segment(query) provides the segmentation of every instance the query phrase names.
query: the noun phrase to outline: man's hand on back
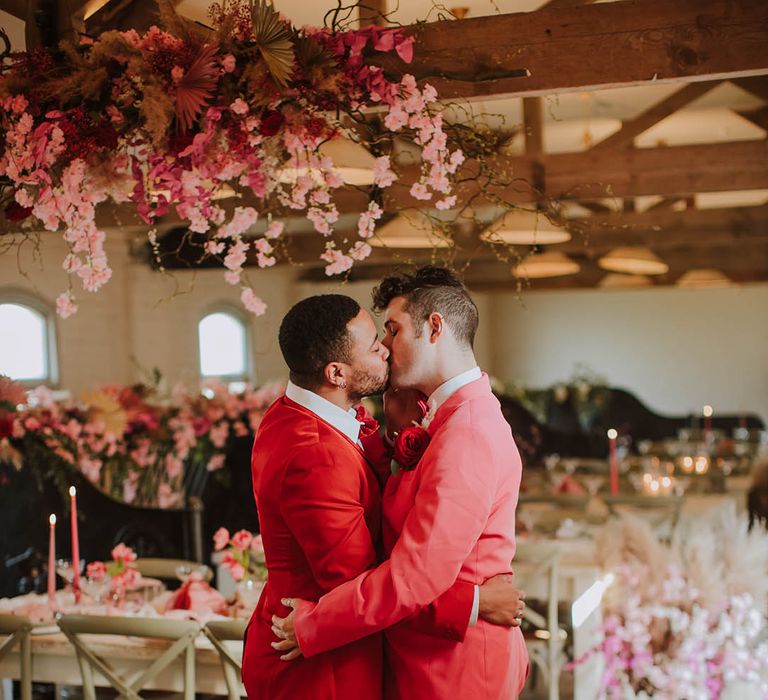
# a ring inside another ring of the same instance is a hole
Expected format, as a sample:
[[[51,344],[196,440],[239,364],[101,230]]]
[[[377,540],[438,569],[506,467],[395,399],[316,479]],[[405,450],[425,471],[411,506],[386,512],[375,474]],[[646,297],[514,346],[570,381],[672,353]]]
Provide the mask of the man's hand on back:
[[[494,576],[486,581],[480,588],[480,597],[479,616],[493,624],[504,626],[519,626],[525,605],[524,601],[525,593],[514,586],[514,573],[505,573]]]

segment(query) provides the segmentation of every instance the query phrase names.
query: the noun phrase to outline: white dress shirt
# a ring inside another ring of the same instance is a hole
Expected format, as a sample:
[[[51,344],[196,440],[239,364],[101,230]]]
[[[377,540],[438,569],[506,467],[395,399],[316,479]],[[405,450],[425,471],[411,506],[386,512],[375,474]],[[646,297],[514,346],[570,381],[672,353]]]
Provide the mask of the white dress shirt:
[[[441,384],[429,397],[427,401],[428,412],[422,421],[422,425],[425,429],[434,417],[435,413],[446,400],[457,391],[466,385],[481,378],[482,373],[479,367],[476,366],[455,376]],[[479,586],[475,584],[473,603],[469,624],[473,625],[477,623],[479,613],[480,595]]]
[[[439,408],[449,397],[461,388],[466,385],[481,378],[482,374],[480,368],[476,366],[457,375],[446,381],[437,388],[429,397],[427,401],[428,410],[423,422],[426,421],[427,425],[432,419]]]
[[[356,413],[354,409],[345,410],[311,391],[296,385],[289,381],[286,388],[285,396],[313,413],[346,436],[355,444],[359,444],[359,436],[361,424],[356,418]]]

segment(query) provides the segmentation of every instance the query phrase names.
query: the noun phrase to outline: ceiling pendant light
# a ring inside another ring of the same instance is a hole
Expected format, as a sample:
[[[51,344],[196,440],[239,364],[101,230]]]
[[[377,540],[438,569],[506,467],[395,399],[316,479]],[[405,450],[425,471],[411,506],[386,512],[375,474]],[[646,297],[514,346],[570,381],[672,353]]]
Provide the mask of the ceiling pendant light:
[[[406,209],[387,223],[377,227],[373,237],[367,240],[372,247],[419,249],[447,248],[453,246],[453,241],[439,228],[435,225],[425,213],[417,209]]]
[[[642,247],[619,247],[609,252],[598,260],[598,264],[601,268],[614,272],[620,272],[638,275],[658,275],[665,274],[669,269],[668,265],[656,256],[650,249]]]
[[[514,275],[519,278],[533,279],[564,276],[579,273],[580,265],[562,253],[554,251],[550,251],[538,254],[534,254],[526,258],[519,264],[511,269]]]
[[[571,234],[565,229],[552,223],[543,213],[528,209],[516,208],[508,211],[502,216],[487,227],[480,235],[481,240],[488,242],[515,245],[545,245],[565,242],[571,239]]]
[[[718,288],[733,286],[733,281],[718,269],[694,269],[686,272],[677,280],[676,285],[682,288]]]
[[[333,169],[346,184],[357,186],[368,186],[374,184],[374,170],[375,158],[367,149],[360,144],[344,137],[340,137],[323,143],[318,150],[320,157],[329,157],[333,162]],[[322,182],[324,178],[321,171],[316,168],[286,166],[280,171],[279,180],[284,183],[294,183],[299,177],[309,174],[315,182]]]
[[[616,289],[637,288],[652,286],[652,281],[648,276],[642,275],[631,275],[619,273],[609,273],[599,281],[599,287]]]

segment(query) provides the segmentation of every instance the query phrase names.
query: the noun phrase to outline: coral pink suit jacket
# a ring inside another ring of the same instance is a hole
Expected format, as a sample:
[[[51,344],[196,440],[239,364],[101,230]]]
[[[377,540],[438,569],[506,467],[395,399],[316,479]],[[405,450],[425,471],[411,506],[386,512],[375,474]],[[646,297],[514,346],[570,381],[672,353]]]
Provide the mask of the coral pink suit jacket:
[[[376,700],[382,693],[382,636],[373,635],[317,656],[284,663],[270,644],[276,639],[271,631],[271,615],[291,612],[279,602],[286,596],[314,600],[378,563],[380,532],[380,488],[375,474],[360,448],[324,420],[284,396],[270,407],[260,425],[252,453],[253,484],[268,568],[268,581],[248,626],[243,661],[243,680],[250,699],[332,700],[362,697]],[[472,586],[456,586],[442,598],[444,602],[428,621],[438,634],[459,639],[465,630],[472,604]],[[382,448],[377,455],[379,462],[387,461]],[[375,443],[370,453],[377,454]]]
[[[515,552],[514,520],[522,469],[521,461],[510,430],[491,391],[486,375],[458,390],[439,407],[428,429],[432,439],[416,469],[389,479],[384,496],[384,542],[391,555],[383,564],[332,590],[316,604],[300,606],[294,622],[300,647],[307,657],[339,647],[386,628],[388,671],[386,697],[408,699],[481,698],[488,699],[517,697],[525,681],[529,662],[520,629],[490,625],[481,619],[467,630],[463,642],[427,637],[407,619],[415,610],[444,593],[456,579],[478,585],[497,573],[509,570]]]

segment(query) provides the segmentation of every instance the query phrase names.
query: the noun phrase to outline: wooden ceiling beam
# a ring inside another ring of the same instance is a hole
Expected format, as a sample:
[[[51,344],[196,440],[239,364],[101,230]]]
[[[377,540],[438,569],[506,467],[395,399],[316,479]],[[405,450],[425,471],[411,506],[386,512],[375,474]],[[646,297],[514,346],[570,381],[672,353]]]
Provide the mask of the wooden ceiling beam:
[[[668,82],[728,79],[768,73],[768,43],[765,39],[765,29],[768,24],[768,3],[752,0],[629,0],[572,7],[549,6],[537,11],[430,23],[413,28],[417,43],[412,64],[405,64],[393,55],[376,62],[394,74],[410,73],[434,86],[443,100],[508,95],[529,96]]]
[[[683,197],[697,193],[751,189],[768,189],[768,140],[667,147],[647,149],[596,150],[579,153],[545,154],[535,158],[524,156],[495,156],[482,163],[470,160],[462,166],[456,191],[459,205],[473,203],[478,205],[504,202],[516,204],[531,203],[542,197],[554,200],[585,200],[612,197],[621,198],[654,195]],[[385,192],[385,207],[391,211],[420,205],[407,192],[420,173],[417,167],[400,170],[400,180]]]
[[[493,157],[485,170],[479,162],[469,161],[459,170],[462,181],[457,187],[458,204],[493,205],[505,202],[509,204],[529,204],[543,197],[552,200],[574,200],[582,203],[607,197],[624,198],[651,195],[680,199],[696,193],[737,190],[768,189],[768,140],[656,148],[541,155],[537,158],[501,156]],[[400,180],[384,192],[384,206],[387,211],[396,212],[408,207],[424,207],[426,203],[413,199],[407,191],[419,175],[418,167],[400,170]],[[109,228],[141,225],[133,204],[109,206],[101,205],[97,208],[97,226]],[[351,187],[336,191],[334,198],[341,213],[356,213],[367,208],[369,194]],[[246,196],[222,201],[222,205],[230,214],[235,206],[262,206],[256,198]],[[19,230],[20,226],[3,218],[0,222],[0,234]],[[162,220],[162,225],[183,224],[172,210]],[[287,209],[284,213],[286,220],[301,216]]]
[[[375,281],[397,270],[427,264],[447,264],[459,271],[470,290],[485,291],[516,290],[519,284],[523,289],[562,289],[578,287],[594,287],[608,272],[598,267],[596,258],[571,254],[581,265],[580,273],[563,277],[538,280],[516,280],[511,271],[515,259],[501,260],[487,255],[470,259],[465,256],[451,256],[440,252],[435,256],[426,251],[404,256],[398,261],[378,261],[357,263],[348,276],[349,281]],[[737,249],[727,246],[714,246],[710,250],[669,252],[661,256],[671,269],[667,274],[653,277],[654,284],[673,284],[681,274],[691,269],[716,267],[737,282],[754,282],[768,280],[768,246],[757,244]],[[306,266],[299,274],[300,280],[313,282],[332,281],[339,278],[328,278],[321,267]]]
[[[593,145],[592,149],[603,149],[632,147],[635,138],[659,122],[705,94],[723,82],[721,81],[701,81],[687,84],[668,97],[649,108],[633,119],[624,122],[620,129],[601,141]]]

